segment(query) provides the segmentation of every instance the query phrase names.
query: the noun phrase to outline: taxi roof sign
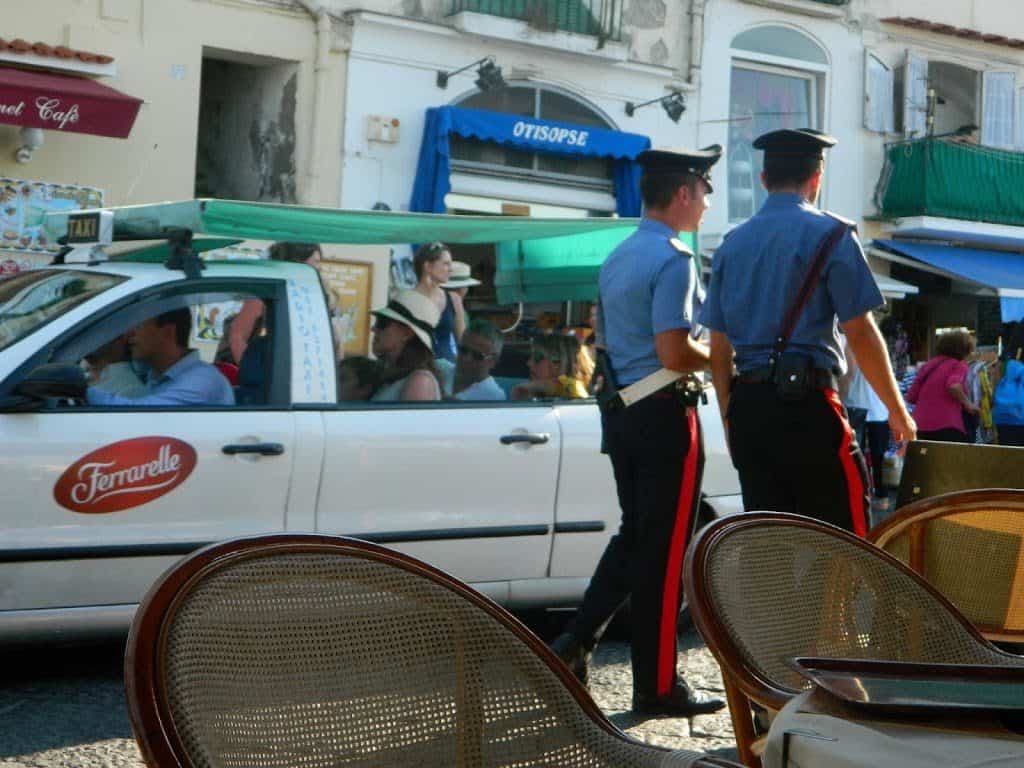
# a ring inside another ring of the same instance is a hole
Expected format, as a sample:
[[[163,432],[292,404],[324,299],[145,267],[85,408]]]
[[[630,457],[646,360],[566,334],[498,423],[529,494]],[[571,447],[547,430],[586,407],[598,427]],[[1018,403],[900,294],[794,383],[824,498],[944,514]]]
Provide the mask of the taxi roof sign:
[[[103,245],[112,243],[114,238],[114,213],[109,210],[90,210],[92,211],[76,212],[68,215],[66,244],[71,245]]]
[[[106,208],[114,214],[113,240],[165,239],[176,230],[188,229],[191,233],[245,239],[276,241],[286,240],[335,244],[386,244],[438,241],[449,243],[492,243],[584,234],[600,230],[637,228],[638,220],[612,217],[595,217],[552,219],[528,217],[460,215],[354,210],[206,199]],[[54,242],[68,233],[70,219],[87,213],[49,212],[45,216],[44,229]]]

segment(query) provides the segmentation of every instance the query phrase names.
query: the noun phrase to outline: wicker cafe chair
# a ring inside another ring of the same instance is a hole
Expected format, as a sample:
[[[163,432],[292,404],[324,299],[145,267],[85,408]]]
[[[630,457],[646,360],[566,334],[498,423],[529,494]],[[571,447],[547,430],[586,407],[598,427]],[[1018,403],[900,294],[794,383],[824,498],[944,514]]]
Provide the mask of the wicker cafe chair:
[[[149,766],[281,768],[342,766],[472,768],[479,766],[735,766],[722,759],[666,750],[632,740],[614,727],[546,646],[509,614],[461,582],[421,562],[381,547],[342,537],[279,534],[234,540],[203,549],[172,568],[153,586],[140,607],[129,635],[125,673],[130,719],[144,759]]]
[[[1024,581],[1017,577],[1024,565],[1024,490],[988,489],[955,492],[917,501],[906,506],[869,532],[868,539],[908,565],[946,596],[991,641],[1024,643]]]
[[[1024,666],[1024,659],[992,647],[951,603],[916,573],[877,547],[838,528],[803,517],[770,513],[749,513],[719,519],[701,531],[688,550],[684,570],[685,589],[693,620],[722,669],[741,760],[748,766],[760,766],[750,708],[751,701],[776,712],[794,696],[810,687],[810,683],[787,665],[787,659],[800,656],[917,662]]]

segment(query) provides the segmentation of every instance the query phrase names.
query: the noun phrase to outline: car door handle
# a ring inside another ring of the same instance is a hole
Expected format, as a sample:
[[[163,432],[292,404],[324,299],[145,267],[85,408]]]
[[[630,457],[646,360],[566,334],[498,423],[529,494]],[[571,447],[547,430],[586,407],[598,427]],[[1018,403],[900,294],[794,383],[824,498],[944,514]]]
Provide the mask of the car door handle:
[[[281,455],[285,452],[285,448],[283,444],[274,442],[266,443],[230,444],[223,446],[222,451],[225,455],[252,454],[256,454],[268,456],[276,456]]]
[[[499,441],[504,445],[511,445],[521,443],[526,443],[531,445],[546,444],[550,439],[549,433],[515,433],[501,436]]]

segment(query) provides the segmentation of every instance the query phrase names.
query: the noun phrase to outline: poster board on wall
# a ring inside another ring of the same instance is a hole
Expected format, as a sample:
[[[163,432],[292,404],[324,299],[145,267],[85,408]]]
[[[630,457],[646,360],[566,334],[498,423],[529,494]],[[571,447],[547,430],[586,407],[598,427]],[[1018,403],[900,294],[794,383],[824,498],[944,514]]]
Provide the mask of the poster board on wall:
[[[334,324],[342,339],[345,355],[363,356],[369,353],[371,303],[373,294],[373,264],[367,263],[333,259],[321,261],[321,275],[333,309],[332,316],[337,318]]]
[[[46,213],[103,207],[103,191],[97,188],[6,177],[0,177],[0,278],[46,265],[60,249],[59,244],[48,240],[42,226]]]
[[[48,240],[42,226],[46,214],[101,207],[103,203],[103,192],[96,188],[73,185],[0,177],[0,249],[18,253],[51,255],[59,251],[60,245]]]

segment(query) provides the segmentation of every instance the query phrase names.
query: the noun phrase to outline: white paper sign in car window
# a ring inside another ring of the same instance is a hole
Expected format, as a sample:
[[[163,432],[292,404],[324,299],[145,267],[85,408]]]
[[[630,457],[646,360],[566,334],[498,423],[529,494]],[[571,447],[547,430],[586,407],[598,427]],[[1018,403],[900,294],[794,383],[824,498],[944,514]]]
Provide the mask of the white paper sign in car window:
[[[330,350],[333,357],[330,340],[330,329],[324,309],[322,293],[315,286],[289,280],[287,286],[292,333],[293,374],[292,378],[293,400],[297,402],[325,402],[332,398],[329,386],[329,377],[332,373],[333,358],[328,359],[325,353]]]

